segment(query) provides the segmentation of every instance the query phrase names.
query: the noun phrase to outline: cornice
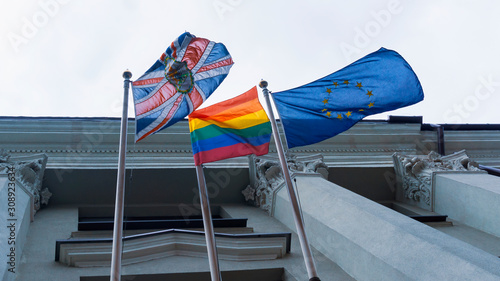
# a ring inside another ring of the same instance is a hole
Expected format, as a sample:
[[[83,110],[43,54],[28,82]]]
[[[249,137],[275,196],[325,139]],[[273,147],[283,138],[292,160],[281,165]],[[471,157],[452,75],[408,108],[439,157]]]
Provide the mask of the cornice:
[[[87,169],[91,168],[112,169],[117,168],[120,119],[111,118],[0,118],[0,147],[13,155],[44,153],[50,157],[46,168],[75,169]],[[349,130],[335,137],[313,145],[291,149],[292,153],[299,156],[321,153],[324,157],[325,164],[331,167],[339,166],[346,167],[392,167],[392,155],[396,152],[408,154],[424,154],[436,147],[437,137],[434,131],[420,131],[420,124],[397,124],[375,121],[361,121]],[[138,143],[134,143],[135,121],[129,118],[127,136],[127,168],[179,168],[194,167],[188,125],[188,121],[182,121]],[[466,148],[471,158],[484,165],[500,166],[500,131],[445,131],[446,150],[450,153]],[[206,167],[248,167],[248,157],[240,157],[207,164]],[[274,154],[276,150],[272,141],[269,153]]]

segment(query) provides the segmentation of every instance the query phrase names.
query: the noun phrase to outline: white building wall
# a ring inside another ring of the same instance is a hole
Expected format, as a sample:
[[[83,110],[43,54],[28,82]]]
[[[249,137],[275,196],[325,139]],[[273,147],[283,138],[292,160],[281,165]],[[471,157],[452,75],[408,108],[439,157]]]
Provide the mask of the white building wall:
[[[0,205],[1,207],[0,214],[0,274],[1,280],[6,281],[14,280],[19,272],[19,268],[21,263],[21,258],[30,224],[31,218],[32,201],[30,195],[22,188],[20,183],[15,178],[15,170],[11,174],[5,173],[0,174]]]
[[[456,173],[438,173],[435,177],[435,191],[434,200],[435,212],[448,215],[452,219],[456,220],[472,227],[494,235],[500,238],[500,177],[484,174]]]
[[[296,180],[308,236],[312,245],[327,257],[337,264],[357,280],[398,280],[500,280],[500,262],[498,258],[474,247],[356,194],[317,176],[307,176],[297,175]],[[275,217],[290,228],[295,229],[287,191],[283,188],[278,194],[276,201]]]

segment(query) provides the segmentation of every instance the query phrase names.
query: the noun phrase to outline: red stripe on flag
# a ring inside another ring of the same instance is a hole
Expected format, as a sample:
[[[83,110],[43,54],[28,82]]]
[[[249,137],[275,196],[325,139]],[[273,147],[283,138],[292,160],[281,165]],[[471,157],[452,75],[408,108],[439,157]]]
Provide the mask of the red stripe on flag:
[[[137,142],[143,139],[151,134],[156,132],[168,122],[172,117],[175,113],[181,102],[183,97],[183,95],[179,95],[179,96],[166,116],[161,123],[151,130],[138,139],[137,139],[136,143]]]
[[[131,84],[134,86],[141,86],[145,85],[154,84],[161,82],[165,77],[159,77],[157,78],[152,78],[143,80],[135,81]]]
[[[189,98],[191,101],[193,105],[193,110],[194,110],[200,106],[203,102],[203,99],[201,95],[197,90],[198,89],[194,88],[193,89],[189,94]]]
[[[199,69],[197,72],[198,73],[206,71],[220,67],[226,66],[230,65],[234,63],[232,59],[233,58],[230,58],[225,60],[209,65],[205,66]]]
[[[135,105],[136,111],[136,115],[138,116],[143,114],[156,108],[165,102],[177,93],[176,89],[173,85],[169,83],[165,83],[157,92],[148,99],[142,102]]]
[[[206,49],[206,48],[210,42],[209,40],[202,38],[193,38],[190,43],[187,47],[183,57],[181,61],[185,61],[187,64],[187,66],[190,70],[194,68],[202,56]]]
[[[176,41],[172,42],[170,48],[171,46],[172,52],[172,58],[176,59],[176,48],[174,44],[174,43]],[[178,43],[182,45],[182,42],[180,42]]]
[[[238,143],[233,145],[214,149],[207,151],[202,151],[194,155],[194,161],[197,166],[202,164],[235,157],[248,155],[253,154],[259,156],[267,154],[269,149],[269,143],[265,143],[261,145],[257,146],[253,146],[247,143]]]
[[[166,56],[166,55],[167,54],[163,53],[160,58],[160,61],[164,62],[163,61],[165,60]]]

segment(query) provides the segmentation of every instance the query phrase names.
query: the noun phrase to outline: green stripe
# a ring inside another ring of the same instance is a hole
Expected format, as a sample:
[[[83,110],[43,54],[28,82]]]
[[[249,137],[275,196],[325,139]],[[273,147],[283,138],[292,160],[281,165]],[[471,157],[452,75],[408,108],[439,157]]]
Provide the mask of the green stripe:
[[[231,133],[245,138],[254,137],[262,135],[270,134],[272,131],[270,124],[270,122],[266,122],[261,124],[250,127],[244,129],[222,128],[214,124],[198,129],[194,130],[191,134],[191,142],[194,143],[197,141],[212,138],[220,135],[227,134]]]

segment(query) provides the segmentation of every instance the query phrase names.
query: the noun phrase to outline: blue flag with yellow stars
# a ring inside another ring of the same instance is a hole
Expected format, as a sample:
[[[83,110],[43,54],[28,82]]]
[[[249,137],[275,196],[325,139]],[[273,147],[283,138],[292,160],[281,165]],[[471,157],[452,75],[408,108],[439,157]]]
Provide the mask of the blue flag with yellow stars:
[[[383,48],[360,59],[338,71],[320,79],[300,87],[272,94],[284,128],[287,141],[289,148],[313,144],[332,137],[347,130],[366,116],[392,110],[411,105],[423,100],[424,96],[420,82],[408,63],[395,51]]]

